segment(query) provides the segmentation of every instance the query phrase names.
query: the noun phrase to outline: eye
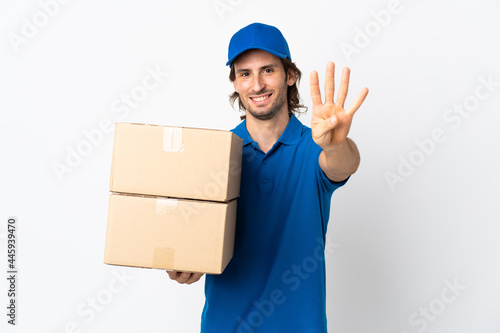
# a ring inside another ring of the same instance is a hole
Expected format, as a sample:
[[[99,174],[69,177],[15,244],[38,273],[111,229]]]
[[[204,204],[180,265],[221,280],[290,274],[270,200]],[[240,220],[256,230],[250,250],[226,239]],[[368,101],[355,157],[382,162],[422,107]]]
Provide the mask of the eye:
[[[240,77],[248,77],[249,75],[249,73],[247,72],[241,72],[240,75]]]
[[[273,73],[275,71],[271,68],[267,68],[263,71],[268,74],[270,73]]]

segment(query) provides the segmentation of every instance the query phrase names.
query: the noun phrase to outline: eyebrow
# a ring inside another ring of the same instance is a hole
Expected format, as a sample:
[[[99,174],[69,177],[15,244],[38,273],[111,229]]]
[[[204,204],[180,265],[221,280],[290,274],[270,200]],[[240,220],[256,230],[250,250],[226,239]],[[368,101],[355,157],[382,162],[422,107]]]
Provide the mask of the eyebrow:
[[[277,68],[279,67],[278,64],[267,64],[269,65],[265,65],[259,68],[260,71],[270,68]],[[237,70],[237,73],[246,72],[252,71],[249,69],[242,68]]]

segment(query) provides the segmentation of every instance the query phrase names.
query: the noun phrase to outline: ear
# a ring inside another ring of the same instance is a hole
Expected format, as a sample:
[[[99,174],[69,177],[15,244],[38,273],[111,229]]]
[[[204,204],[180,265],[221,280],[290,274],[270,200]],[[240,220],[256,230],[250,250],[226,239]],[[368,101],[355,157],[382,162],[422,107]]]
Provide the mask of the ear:
[[[290,86],[294,86],[292,85],[296,83],[297,77],[296,73],[293,69],[289,68],[288,70],[287,77],[287,85]]]
[[[233,86],[236,92],[239,93],[237,87],[236,80],[235,80],[231,83],[233,83]]]

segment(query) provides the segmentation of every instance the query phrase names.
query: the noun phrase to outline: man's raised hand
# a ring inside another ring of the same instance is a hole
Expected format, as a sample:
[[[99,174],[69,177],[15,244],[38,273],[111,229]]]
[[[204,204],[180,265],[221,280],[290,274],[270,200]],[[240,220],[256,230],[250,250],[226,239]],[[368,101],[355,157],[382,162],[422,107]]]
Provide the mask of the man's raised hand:
[[[350,72],[349,68],[344,68],[338,93],[336,102],[334,102],[334,96],[335,90],[334,77],[335,63],[329,62],[326,69],[325,84],[325,102],[322,101],[319,85],[318,73],[315,71],[311,72],[310,83],[310,92],[313,104],[313,109],[311,127],[313,140],[325,151],[332,151],[336,150],[343,145],[348,135],[354,114],[359,108],[368,94],[368,88],[363,88],[353,103],[345,110],[344,105],[348,91]]]

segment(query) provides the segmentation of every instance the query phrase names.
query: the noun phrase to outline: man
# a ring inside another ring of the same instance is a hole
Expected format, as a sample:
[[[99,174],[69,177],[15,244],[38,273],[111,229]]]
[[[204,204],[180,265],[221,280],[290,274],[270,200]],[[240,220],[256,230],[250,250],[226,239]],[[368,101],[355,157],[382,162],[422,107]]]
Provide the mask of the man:
[[[282,332],[292,333],[327,332],[326,317],[325,239],[329,217],[331,196],[334,190],[342,186],[357,169],[360,161],[359,153],[353,141],[347,137],[354,114],[366,97],[368,89],[364,88],[349,108],[343,109],[349,82],[349,68],[344,69],[337,98],[334,103],[334,63],[329,63],[326,70],[325,103],[322,102],[317,71],[311,72],[310,89],[313,105],[311,129],[301,124],[294,115],[300,108],[297,86],[301,73],[292,61],[287,42],[277,28],[255,22],[239,31],[230,39],[228,63],[231,69],[230,78],[236,91],[231,97],[233,103],[236,99],[247,118],[232,131],[243,139],[243,159],[240,197],[238,201],[237,224],[234,256],[222,275],[207,275],[205,287],[206,303],[203,311],[201,331],[213,333]],[[188,272],[169,272],[170,279],[189,284],[198,280],[202,275]]]

